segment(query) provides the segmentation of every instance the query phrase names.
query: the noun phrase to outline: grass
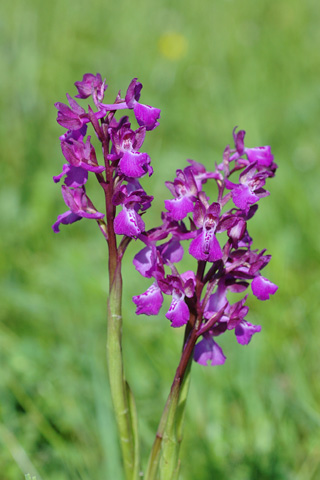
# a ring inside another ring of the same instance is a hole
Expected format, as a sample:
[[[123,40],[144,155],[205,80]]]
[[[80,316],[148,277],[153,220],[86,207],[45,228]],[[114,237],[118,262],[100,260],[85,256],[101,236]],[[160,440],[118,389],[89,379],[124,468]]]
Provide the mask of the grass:
[[[280,287],[278,293],[268,304],[251,300],[250,321],[263,327],[247,349],[236,344],[232,335],[221,342],[228,359],[224,367],[204,368],[194,364],[180,470],[182,480],[243,479],[316,480],[320,475],[320,410],[318,301],[320,290],[319,269],[320,139],[319,135],[320,99],[318,50],[320,42],[318,4],[313,0],[285,2],[223,0],[219,2],[163,1],[49,2],[13,0],[1,3],[1,123],[0,136],[2,155],[1,187],[0,320],[0,451],[1,479],[16,480],[28,473],[40,480],[82,480],[121,479],[120,461],[108,390],[105,360],[106,250],[95,224],[80,222],[54,236],[50,226],[64,207],[58,189],[50,179],[61,170],[62,159],[57,138],[61,133],[53,103],[65,100],[65,92],[76,93],[72,84],[86,72],[99,72],[108,79],[110,100],[120,87],[123,91],[135,75],[143,83],[142,100],[162,109],[161,126],[149,136],[144,148],[151,156],[155,172],[146,189],[159,199],[147,220],[149,227],[157,222],[167,193],[163,181],[173,178],[176,169],[185,167],[185,158],[193,158],[208,166],[219,160],[235,124],[247,130],[246,145],[270,144],[280,169],[270,184],[271,197],[263,200],[250,231],[258,248],[266,248],[274,256],[265,274]],[[177,362],[182,332],[172,331],[162,314],[158,319],[135,317],[131,296],[141,292],[145,286],[131,265],[131,258],[140,246],[132,244],[125,260],[124,335],[127,375],[138,400],[143,457],[145,461]]]

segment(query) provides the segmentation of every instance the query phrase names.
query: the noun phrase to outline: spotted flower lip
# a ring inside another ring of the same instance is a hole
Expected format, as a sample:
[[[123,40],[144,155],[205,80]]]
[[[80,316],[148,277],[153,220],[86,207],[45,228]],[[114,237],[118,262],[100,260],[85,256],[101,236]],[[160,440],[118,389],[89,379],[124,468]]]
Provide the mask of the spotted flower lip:
[[[192,240],[189,249],[189,253],[198,260],[210,261],[213,262],[221,259],[223,255],[222,250],[215,234],[219,219],[220,209],[220,205],[216,202],[206,208],[200,201],[194,211],[194,219],[196,224],[199,228],[197,237]]]
[[[145,223],[138,212],[139,210],[143,211],[150,207],[151,201],[153,197],[147,195],[136,180],[122,186],[120,188],[113,198],[113,203],[116,205],[122,205],[122,211],[119,212],[114,221],[114,229],[116,234],[128,235],[128,237],[135,238],[145,231]]]
[[[109,129],[110,134],[113,144],[112,152],[108,155],[108,159],[114,162],[115,161],[119,160],[118,164],[119,172],[127,177],[139,178],[147,174],[151,175],[153,170],[150,164],[151,160],[148,154],[139,151],[145,139],[146,129],[145,127],[141,127],[134,131],[130,128],[130,123],[126,122],[123,116],[123,123],[116,124],[116,125]]]
[[[172,300],[168,311],[165,316],[171,321],[171,327],[177,328],[186,324],[189,320],[190,312],[185,300],[186,297],[192,297],[195,289],[195,275],[193,271],[188,271],[178,276],[174,275],[170,276],[169,275],[164,283],[162,284],[167,286],[163,290],[168,294],[172,295]]]
[[[126,117],[123,117],[123,121],[109,128],[110,135],[113,145],[112,153],[107,156],[112,161],[119,159],[127,152],[137,152],[142,146],[145,138],[146,132],[145,127],[141,127],[134,131],[130,127],[130,123],[126,121]]]
[[[139,236],[145,230],[145,226],[144,222],[133,206],[129,206],[123,205],[123,210],[119,212],[114,222],[114,230],[116,234],[121,235],[125,235],[129,237],[135,238]]]
[[[137,305],[136,314],[157,315],[159,312],[163,302],[163,296],[161,291],[156,282],[147,289],[147,291],[142,294],[133,297],[133,302]]]

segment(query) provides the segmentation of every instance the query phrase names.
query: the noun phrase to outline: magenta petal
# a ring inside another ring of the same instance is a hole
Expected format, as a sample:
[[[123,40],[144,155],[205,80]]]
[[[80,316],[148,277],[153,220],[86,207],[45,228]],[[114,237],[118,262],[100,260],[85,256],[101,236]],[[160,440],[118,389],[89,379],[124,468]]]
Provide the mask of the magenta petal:
[[[89,97],[96,90],[98,93],[99,99],[102,100],[104,92],[107,87],[103,81],[100,74],[95,75],[88,73],[83,75],[82,81],[75,82],[75,85],[78,91],[78,95],[75,96],[78,98],[85,99]]]
[[[92,219],[102,219],[104,216],[104,214],[100,212],[96,211],[92,211],[84,210],[83,211],[79,211],[79,215],[80,215],[85,218]]]
[[[142,84],[136,80],[138,78],[134,78],[130,83],[126,93],[125,100],[128,107],[128,108],[132,108],[135,104],[135,102],[139,100],[141,94]]]
[[[215,236],[213,236],[210,247],[209,255],[208,260],[212,262],[219,260],[223,257],[223,254],[219,243]]]
[[[88,179],[88,171],[84,170],[83,168],[79,167],[70,166],[66,175],[66,177],[63,183],[69,187],[73,187],[74,188],[83,186],[87,181]]]
[[[198,260],[207,260],[213,262],[218,260],[222,258],[223,254],[219,243],[214,234],[212,229],[212,231],[203,231],[194,239],[192,241],[189,248],[189,252],[192,256]]]
[[[137,121],[140,126],[145,126],[147,130],[152,130],[158,126],[159,122],[157,121],[160,117],[161,110],[153,107],[136,102],[133,109]]]
[[[165,263],[169,262],[173,263],[177,263],[181,261],[183,257],[184,253],[184,250],[180,243],[180,241],[173,238],[159,247],[158,247],[160,252]]]
[[[243,210],[246,210],[249,206],[253,204],[259,200],[258,196],[251,192],[248,186],[244,184],[235,187],[232,191],[232,198],[234,202],[235,205],[239,208]]]
[[[61,214],[57,217],[57,221],[52,225],[53,230],[56,234],[60,232],[59,228],[60,224],[65,224],[65,225],[73,223],[77,221],[81,220],[82,217],[70,211],[64,212],[66,213]]]
[[[269,296],[276,293],[278,286],[274,284],[266,278],[260,275],[253,279],[251,286],[253,294],[260,300],[267,300],[271,297]]]
[[[270,146],[263,146],[259,147],[251,148],[246,148],[245,151],[246,154],[250,163],[257,162],[259,166],[265,167],[269,167],[272,165],[274,157],[272,155]]]
[[[194,208],[194,205],[190,198],[184,196],[182,197],[181,197],[169,200],[165,200],[165,206],[169,213],[172,219],[179,221],[183,219],[187,216],[188,213],[193,212]]]
[[[67,93],[66,95],[70,106],[73,112],[80,116],[80,115],[85,114],[85,110]]]
[[[195,238],[194,238],[190,244],[189,248],[189,252],[195,259],[200,260],[207,260],[208,255],[203,252],[203,247],[202,249],[203,241],[203,233],[201,232],[202,233]]]
[[[261,331],[261,326],[258,325],[254,325],[244,320],[242,320],[236,327],[235,329],[235,333],[238,343],[242,345],[247,345],[250,341],[252,337],[253,334]]]
[[[101,166],[97,164],[98,165],[91,165],[87,163],[83,162],[80,162],[80,165],[84,170],[89,171],[95,173],[102,173],[105,169],[105,167],[101,165]]]
[[[71,167],[67,164],[64,164],[63,167],[62,171],[59,175],[55,176],[53,176],[53,181],[56,183],[60,182],[61,178],[69,172]]]
[[[233,240],[239,240],[244,236],[246,229],[246,223],[244,220],[240,219],[238,219],[238,220],[233,227],[232,226],[228,232],[228,236]]]
[[[88,172],[82,168],[73,166],[68,164],[64,164],[62,172],[58,175],[53,177],[55,183],[59,182],[64,175],[66,175],[64,182],[68,187],[72,187],[74,188],[81,187],[87,182],[88,176]]]
[[[185,325],[188,322],[190,314],[188,307],[184,301],[184,297],[176,298],[174,295],[169,309],[165,316],[172,322],[171,326],[175,328]]]
[[[163,297],[161,292],[159,288],[155,282],[154,284],[149,287],[146,292],[140,295],[133,297],[133,302],[137,305],[136,314],[157,315],[159,312],[163,302]]]
[[[240,156],[243,155],[244,151],[244,141],[245,133],[247,133],[243,130],[241,130],[236,133],[236,131],[237,127],[235,127],[233,131],[233,134],[235,146],[237,151]]]
[[[122,173],[127,176],[130,177],[138,178],[146,174],[146,170],[144,166],[150,164],[150,157],[146,153],[134,152],[125,152],[119,163],[119,167]]]
[[[136,254],[133,260],[133,263],[137,271],[143,276],[148,278],[152,277],[153,272],[156,265],[157,256],[156,253],[156,248],[147,246]]]
[[[143,221],[140,216],[136,213],[134,209],[130,208],[126,208],[124,207],[122,211],[116,216],[114,223],[114,230],[116,234],[122,234],[126,235],[130,237],[136,237],[145,230],[145,225]]]
[[[76,130],[80,129],[83,125],[83,121],[79,118],[79,116],[73,113],[71,109],[68,110],[71,111],[67,114],[69,115],[63,115],[59,110],[57,117],[57,121],[60,125],[69,130]]]
[[[206,318],[209,318],[214,313],[219,311],[224,305],[228,304],[226,294],[226,288],[224,284],[223,283],[222,288],[219,284],[219,286],[215,293],[210,296],[207,304],[205,308],[205,314]]]
[[[201,341],[196,344],[194,351],[194,360],[198,363],[202,365],[207,366],[209,362],[211,366],[220,365],[224,365],[226,358],[223,353],[222,349],[211,337],[207,338],[203,338]]]

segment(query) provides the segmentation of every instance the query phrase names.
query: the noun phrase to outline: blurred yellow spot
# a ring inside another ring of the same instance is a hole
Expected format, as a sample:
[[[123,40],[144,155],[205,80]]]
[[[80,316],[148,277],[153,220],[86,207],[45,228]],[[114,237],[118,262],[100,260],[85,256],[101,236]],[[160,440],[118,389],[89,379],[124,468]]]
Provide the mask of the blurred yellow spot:
[[[162,56],[171,60],[178,60],[182,58],[186,55],[188,47],[188,43],[186,38],[182,34],[173,32],[169,32],[161,35],[158,43],[158,47],[160,52]]]

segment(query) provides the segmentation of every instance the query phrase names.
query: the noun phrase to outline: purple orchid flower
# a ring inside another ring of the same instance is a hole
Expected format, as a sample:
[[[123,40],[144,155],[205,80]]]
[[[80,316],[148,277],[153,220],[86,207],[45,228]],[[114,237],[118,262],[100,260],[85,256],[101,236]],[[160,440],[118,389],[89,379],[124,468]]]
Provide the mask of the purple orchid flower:
[[[108,159],[112,161],[118,160],[120,159],[118,166],[121,173],[128,177],[138,178],[143,176],[147,173],[151,176],[153,170],[150,164],[151,160],[148,154],[144,153],[138,151],[144,142],[146,131],[145,127],[141,127],[134,131],[128,128],[128,122],[109,129],[113,145],[112,152],[108,155]]]
[[[220,311],[213,315],[212,319],[213,327],[208,331],[202,333],[202,339],[195,345],[193,359],[199,364],[205,366],[209,364],[212,366],[222,365],[225,363],[226,357],[224,354],[222,349],[214,339],[214,337],[218,336],[224,333],[227,329],[227,324],[226,320],[222,321],[223,307]]]
[[[121,185],[118,189],[113,198],[113,205],[122,205],[123,210],[119,212],[114,221],[114,229],[116,234],[122,234],[134,238],[138,237],[145,229],[145,225],[141,217],[138,212],[140,211],[144,211],[150,207],[153,197],[147,195],[137,180],[131,178],[131,182],[128,182],[127,185]]]
[[[220,245],[215,235],[216,229],[219,222],[219,218],[221,209],[219,203],[215,202],[209,206],[202,198],[202,202],[197,201],[194,211],[194,219],[195,225],[199,228],[197,237],[192,240],[189,249],[189,253],[198,260],[203,260],[213,262],[221,259],[223,255]]]
[[[147,131],[155,129],[159,124],[158,120],[160,117],[161,110],[157,108],[137,102],[140,98],[140,93],[142,88],[142,84],[136,80],[138,78],[134,78],[131,82],[128,88],[126,93],[125,100],[121,99],[120,94],[119,94],[115,103],[113,104],[106,104],[100,103],[98,108],[105,112],[108,111],[114,111],[126,109],[133,109],[136,119],[139,125],[145,127]]]
[[[219,327],[219,332],[226,329],[231,330],[235,329],[235,333],[238,343],[245,344],[249,343],[250,340],[253,333],[260,331],[261,327],[249,324],[251,328],[247,327],[247,323],[244,319],[248,313],[249,309],[245,304],[248,294],[239,301],[233,304],[229,303],[226,296],[227,290],[237,291],[239,289],[237,284],[227,283],[226,279],[222,279],[218,285],[217,291],[211,295],[204,311],[204,318],[209,320],[206,324],[204,324],[201,331],[214,333],[215,328]],[[215,319],[219,311],[220,313],[220,318],[213,328],[208,329],[208,325],[212,324],[213,319]],[[248,334],[244,336],[243,331],[244,331]]]
[[[165,200],[165,206],[173,220],[179,221],[185,218],[187,214],[193,212],[194,208],[194,204],[198,191],[197,185],[191,167],[187,168],[183,171],[178,169],[176,173],[177,176],[173,182],[165,182],[167,187],[175,198],[172,200]]]
[[[249,344],[254,333],[257,333],[261,331],[261,326],[259,325],[254,325],[244,320],[239,322],[235,328],[235,333],[238,343],[242,345],[245,345]]]
[[[136,202],[132,203],[128,200],[126,204],[123,204],[123,210],[119,212],[115,219],[114,224],[114,230],[116,234],[121,235],[125,235],[132,238],[137,238],[145,230],[145,226],[144,222],[141,217],[136,210]]]
[[[156,281],[143,294],[133,297],[133,301],[137,306],[136,314],[155,315],[159,313],[163,300],[162,294],[172,295],[172,299],[170,307],[166,317],[172,321],[172,327],[178,327],[187,323],[190,315],[188,307],[185,302],[185,296],[190,297],[193,295],[195,286],[195,277],[193,272],[189,271],[181,275],[176,274],[165,277],[164,264],[171,265],[180,261],[183,255],[183,250],[178,240],[173,238],[157,247],[155,247],[155,242],[150,241],[145,236],[144,240],[148,245],[136,255],[133,262],[137,270],[144,276],[149,278],[154,277]],[[142,235],[138,238],[142,239]]]
[[[87,115],[84,109],[68,94],[66,94],[70,107],[60,102],[55,103],[55,106],[58,110],[57,122],[62,126],[70,130],[79,130],[87,121]]]
[[[152,278],[159,269],[159,265],[161,265],[161,272],[164,272],[163,265],[168,265],[178,263],[183,257],[184,251],[179,240],[173,237],[168,241],[156,247],[156,242],[151,240],[149,237],[142,235],[138,238],[146,243],[146,247],[136,254],[133,260],[133,263],[137,271],[143,276],[147,278]]]
[[[195,274],[191,271],[187,271],[180,275],[168,275],[164,281],[160,282],[160,287],[165,294],[172,295],[172,300],[168,311],[165,316],[171,321],[171,326],[175,328],[185,325],[188,321],[190,316],[190,312],[185,300],[186,297],[190,298],[193,296],[195,287]]]
[[[135,77],[131,82],[127,90],[125,98],[126,103],[129,108],[133,108],[134,113],[138,123],[141,126],[145,126],[147,131],[155,129],[159,124],[158,120],[160,117],[161,110],[138,102],[141,93],[142,85]]]
[[[103,82],[101,75],[98,73],[95,75],[88,73],[83,75],[82,81],[75,82],[75,85],[78,91],[78,95],[75,96],[78,98],[85,99],[92,95],[95,104],[97,105],[102,101],[104,97],[104,93],[108,86],[105,83],[105,79]]]
[[[252,250],[252,239],[249,234],[247,224],[257,211],[257,201],[269,194],[264,188],[266,179],[273,176],[277,167],[273,160],[270,147],[247,149],[244,144],[245,131],[234,132],[235,149],[226,148],[223,154],[223,162],[215,167],[214,172],[207,172],[202,164],[189,160],[190,165],[183,170],[177,170],[175,181],[166,183],[174,198],[165,202],[166,212],[162,214],[162,224],[138,237],[147,245],[135,256],[134,263],[137,269],[143,276],[156,279],[154,283],[144,294],[134,297],[138,313],[152,314],[160,312],[163,293],[172,297],[170,308],[166,315],[173,327],[179,327],[188,323],[189,329],[194,329],[198,325],[197,338],[202,337],[194,346],[194,360],[203,365],[222,365],[226,358],[215,337],[233,329],[238,343],[242,345],[248,345],[253,335],[261,330],[261,325],[254,325],[246,320],[249,309],[245,304],[248,294],[232,305],[227,298],[227,292],[240,293],[248,289],[250,282],[253,294],[260,300],[267,300],[278,288],[259,273],[267,265],[271,257],[263,251]],[[197,276],[193,279],[187,290],[182,276],[178,274],[174,264],[181,260],[182,250],[181,241],[191,239],[189,252],[198,262]],[[218,200],[211,204],[203,188],[204,184],[211,179],[216,182],[218,193]],[[133,82],[131,86],[132,90],[130,94],[138,101],[141,89],[138,83]],[[219,234],[225,231],[226,241],[222,249],[219,240]],[[229,177],[240,171],[239,182],[230,182]],[[185,225],[184,220],[189,213],[193,213],[189,228]],[[170,260],[166,258],[166,249],[171,243],[172,255]],[[228,210],[227,205],[231,198],[236,206]],[[170,267],[172,275],[165,275],[165,264]],[[161,242],[171,234],[171,239],[164,243]],[[201,290],[207,283],[207,293]],[[198,318],[194,324],[195,311]],[[202,315],[200,324],[198,315]],[[203,273],[207,265],[208,271]]]
[[[273,167],[274,164],[273,159],[274,161],[274,156],[272,155],[270,146],[260,146],[262,147],[249,148],[245,148],[245,152],[249,161],[252,165],[254,163],[256,164],[258,168],[263,168],[261,169],[269,168]]]
[[[69,164],[75,167],[80,167],[85,170],[90,171],[96,173],[100,173],[105,170],[105,166],[99,166],[97,160],[95,150],[90,141],[92,137],[88,136],[85,143],[81,140],[70,139],[67,141],[62,141],[61,146],[62,152]]]
[[[270,195],[268,194],[270,193],[263,188],[266,178],[270,175],[265,171],[261,172],[257,172],[256,164],[249,164],[247,168],[241,173],[239,178],[240,182],[239,184],[235,184],[226,179],[226,188],[231,189],[232,193],[232,198],[235,205],[239,208],[247,212],[252,204],[256,203],[260,198]]]
[[[85,187],[70,188],[63,184],[62,188],[62,192],[63,198],[66,204],[69,208],[68,211],[58,216],[57,220],[52,227],[54,232],[58,234],[60,224],[70,224],[75,222],[83,218],[98,219],[102,219],[104,216],[104,214],[97,211],[93,205],[91,201],[85,192]]]
[[[158,314],[163,302],[163,293],[172,296],[172,300],[168,311],[165,316],[171,321],[171,326],[175,328],[181,327],[188,322],[190,314],[189,309],[185,301],[186,297],[192,297],[194,293],[195,283],[195,276],[193,272],[189,271],[181,275],[169,275],[165,278],[163,269],[159,264],[157,269],[153,274],[157,280],[144,293],[133,297],[133,301],[137,305],[136,314],[154,315]]]

